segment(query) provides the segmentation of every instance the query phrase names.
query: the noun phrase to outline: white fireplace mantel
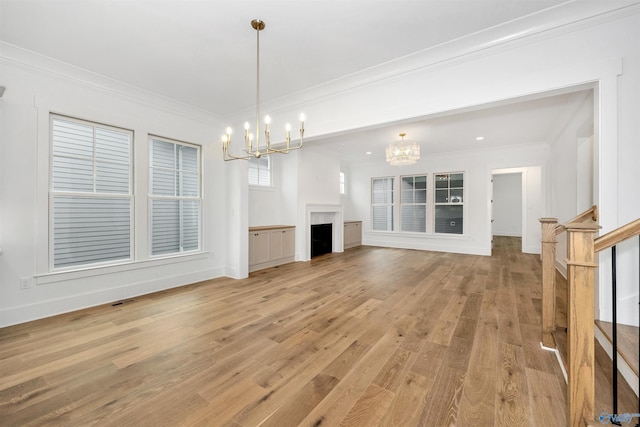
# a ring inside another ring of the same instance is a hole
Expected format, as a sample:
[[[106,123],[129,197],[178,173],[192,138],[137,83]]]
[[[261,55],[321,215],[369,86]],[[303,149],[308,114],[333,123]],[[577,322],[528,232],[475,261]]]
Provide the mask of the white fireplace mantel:
[[[305,215],[305,237],[304,252],[305,260],[311,260],[311,225],[329,223],[333,224],[332,231],[332,252],[343,252],[343,232],[344,226],[342,205],[324,204],[306,204]]]

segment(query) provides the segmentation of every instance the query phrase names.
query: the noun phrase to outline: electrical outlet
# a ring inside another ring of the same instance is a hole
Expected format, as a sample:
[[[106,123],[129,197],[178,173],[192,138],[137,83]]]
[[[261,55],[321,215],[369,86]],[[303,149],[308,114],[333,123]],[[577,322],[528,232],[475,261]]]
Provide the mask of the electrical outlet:
[[[34,278],[32,277],[25,277],[20,279],[20,289],[29,289],[34,283]]]

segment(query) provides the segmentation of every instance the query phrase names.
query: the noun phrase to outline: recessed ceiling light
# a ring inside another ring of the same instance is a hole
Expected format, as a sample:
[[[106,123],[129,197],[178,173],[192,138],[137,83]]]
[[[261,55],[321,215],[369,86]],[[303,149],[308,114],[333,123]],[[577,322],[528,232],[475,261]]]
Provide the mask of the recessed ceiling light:
[[[371,155],[373,153],[371,151],[367,151],[366,153],[367,155]]]
[[[476,137],[477,142],[478,141],[480,141],[484,140],[484,137],[483,136],[480,136]]]

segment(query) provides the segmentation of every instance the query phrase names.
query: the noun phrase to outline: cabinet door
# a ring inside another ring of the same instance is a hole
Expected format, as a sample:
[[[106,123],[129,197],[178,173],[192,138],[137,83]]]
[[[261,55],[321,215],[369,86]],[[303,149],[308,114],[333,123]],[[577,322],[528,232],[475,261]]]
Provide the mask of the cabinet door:
[[[354,230],[353,223],[345,223],[344,226],[344,234],[343,238],[345,247],[348,247],[353,243],[354,239]]]
[[[269,261],[270,257],[270,231],[260,231],[258,232],[250,232],[249,241],[249,265],[253,265]]]
[[[361,222],[351,222],[349,223],[345,223],[344,234],[344,247],[346,248],[361,245]]]
[[[271,230],[271,240],[270,247],[272,260],[293,257],[295,253],[295,230],[292,228],[287,228],[285,229]]]
[[[271,260],[279,259],[283,257],[283,250],[282,235],[284,230],[280,229],[270,231],[270,250]]]
[[[286,258],[290,258],[295,256],[295,230],[296,229],[292,228],[282,230],[282,255]]]
[[[352,242],[357,246],[361,245],[362,239],[362,231],[361,222],[356,222],[354,223],[353,224],[353,228],[352,235],[353,239]]]

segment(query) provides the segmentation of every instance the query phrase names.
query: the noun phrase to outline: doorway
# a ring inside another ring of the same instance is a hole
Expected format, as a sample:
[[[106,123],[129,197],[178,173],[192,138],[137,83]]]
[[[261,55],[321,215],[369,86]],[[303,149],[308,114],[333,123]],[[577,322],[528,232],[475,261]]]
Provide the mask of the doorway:
[[[523,210],[523,172],[507,172],[493,171],[492,178],[491,228],[492,244],[496,236],[518,237],[522,242],[524,221]],[[521,243],[521,251],[523,246]]]

